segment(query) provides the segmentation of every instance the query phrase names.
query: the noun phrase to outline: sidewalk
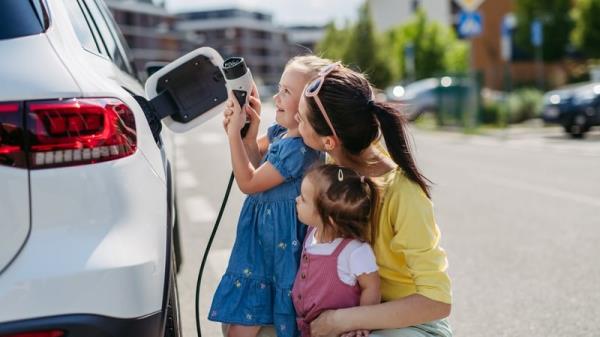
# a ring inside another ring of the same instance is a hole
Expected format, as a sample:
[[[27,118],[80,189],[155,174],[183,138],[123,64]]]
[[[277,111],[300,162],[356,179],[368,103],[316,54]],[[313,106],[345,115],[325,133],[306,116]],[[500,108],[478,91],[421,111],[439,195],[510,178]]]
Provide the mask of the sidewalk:
[[[505,128],[496,126],[480,125],[474,130],[470,132],[466,132],[464,128],[459,126],[448,126],[438,127],[434,121],[424,121],[411,124],[417,129],[429,131],[454,133],[477,136],[485,136],[494,137],[500,139],[518,139],[523,138],[548,136],[568,139],[569,137],[564,131],[562,127],[558,125],[547,125],[540,119],[532,119],[522,123],[509,125]],[[594,133],[593,130],[590,135]]]
[[[564,131],[562,127],[558,125],[545,125],[541,119],[532,119],[522,123],[509,125],[505,128],[495,127],[480,126],[476,132],[479,135],[489,136],[506,139],[507,138],[513,139],[518,138],[525,138],[533,136],[563,136],[567,139],[568,135]]]

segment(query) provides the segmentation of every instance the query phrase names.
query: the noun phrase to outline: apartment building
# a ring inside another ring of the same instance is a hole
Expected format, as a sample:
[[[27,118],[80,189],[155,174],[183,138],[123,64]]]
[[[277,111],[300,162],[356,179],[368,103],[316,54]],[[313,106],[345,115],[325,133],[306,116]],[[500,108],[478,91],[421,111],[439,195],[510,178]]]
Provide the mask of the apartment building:
[[[176,25],[177,17],[167,12],[164,6],[155,4],[150,0],[105,0],[124,36],[131,50],[138,72],[143,74],[146,62],[155,61],[169,62],[198,46],[198,42],[181,32],[176,31]]]
[[[237,8],[222,9],[182,13],[178,15],[177,29],[189,36],[193,36],[204,45],[213,47],[225,58],[231,56],[240,56],[244,57],[248,65],[252,70],[255,80],[260,84],[271,85],[277,83],[285,65],[291,54],[289,46],[287,30],[283,27],[274,24],[271,15],[264,13]]]

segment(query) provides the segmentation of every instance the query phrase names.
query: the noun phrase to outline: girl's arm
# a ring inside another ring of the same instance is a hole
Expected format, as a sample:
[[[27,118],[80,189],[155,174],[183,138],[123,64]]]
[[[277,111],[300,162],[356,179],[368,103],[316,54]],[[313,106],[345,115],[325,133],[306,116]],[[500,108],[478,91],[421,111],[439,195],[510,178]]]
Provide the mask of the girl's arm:
[[[420,294],[414,294],[404,298],[379,304],[355,307],[328,311],[321,313],[321,315],[311,323],[311,335],[314,337],[337,336],[346,331],[351,331],[363,329],[367,330],[401,328],[421,324],[421,323],[441,319],[449,316],[452,305],[432,300]]]
[[[225,115],[228,116],[224,122],[229,140],[232,165],[235,178],[239,188],[244,194],[250,194],[265,191],[284,182],[284,178],[279,172],[271,163],[267,162],[256,169],[250,160],[240,134],[241,127],[243,127],[244,119],[241,113],[239,104],[234,98],[232,111],[226,112]]]
[[[268,148],[269,140],[267,135],[264,135],[259,138],[255,140],[252,140],[247,137],[243,139],[244,143],[246,149],[251,162],[252,162],[253,166],[257,167],[264,156]]]
[[[380,283],[380,279],[379,275],[377,271],[370,273],[361,275],[357,277],[357,280],[361,289],[360,306],[368,305],[379,304],[381,300]]]
[[[257,168],[251,163],[243,144],[240,136],[229,136],[231,157],[234,174],[238,186],[243,193],[247,194],[251,194],[265,191],[284,182],[284,178],[276,168],[271,163],[266,162]]]

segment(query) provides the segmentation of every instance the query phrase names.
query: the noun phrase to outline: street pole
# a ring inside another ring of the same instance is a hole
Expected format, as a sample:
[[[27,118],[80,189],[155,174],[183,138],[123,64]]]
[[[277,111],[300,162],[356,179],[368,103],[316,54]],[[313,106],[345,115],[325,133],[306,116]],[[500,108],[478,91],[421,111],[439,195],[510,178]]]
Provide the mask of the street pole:
[[[469,98],[469,105],[468,114],[466,120],[465,131],[469,132],[473,131],[473,130],[476,125],[476,121],[478,106],[478,87],[476,69],[474,62],[475,62],[473,38],[469,38],[469,50],[470,77],[471,87]]]
[[[538,88],[543,91],[544,88],[544,75],[543,52],[543,21],[539,19],[535,19],[531,24],[531,43],[535,46],[537,82]]]
[[[513,13],[509,13],[504,16],[501,29],[502,34],[501,39],[501,55],[503,60],[505,61],[504,66],[504,87],[506,92],[505,105],[505,113],[501,114],[500,124],[506,128],[508,124],[508,120],[511,112],[509,97],[512,90],[512,75],[511,71],[512,53],[512,35],[517,23],[516,17]]]

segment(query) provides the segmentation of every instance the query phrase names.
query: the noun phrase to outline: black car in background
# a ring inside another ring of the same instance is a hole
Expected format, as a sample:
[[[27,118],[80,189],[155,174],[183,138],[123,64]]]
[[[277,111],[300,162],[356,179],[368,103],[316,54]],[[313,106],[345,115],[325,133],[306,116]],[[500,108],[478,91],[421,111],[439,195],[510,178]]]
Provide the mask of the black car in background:
[[[547,123],[553,123],[562,125],[565,131],[575,138],[581,138],[594,126],[600,125],[600,82],[586,82],[567,86],[548,92],[544,95],[544,99],[542,111],[542,118]]]

